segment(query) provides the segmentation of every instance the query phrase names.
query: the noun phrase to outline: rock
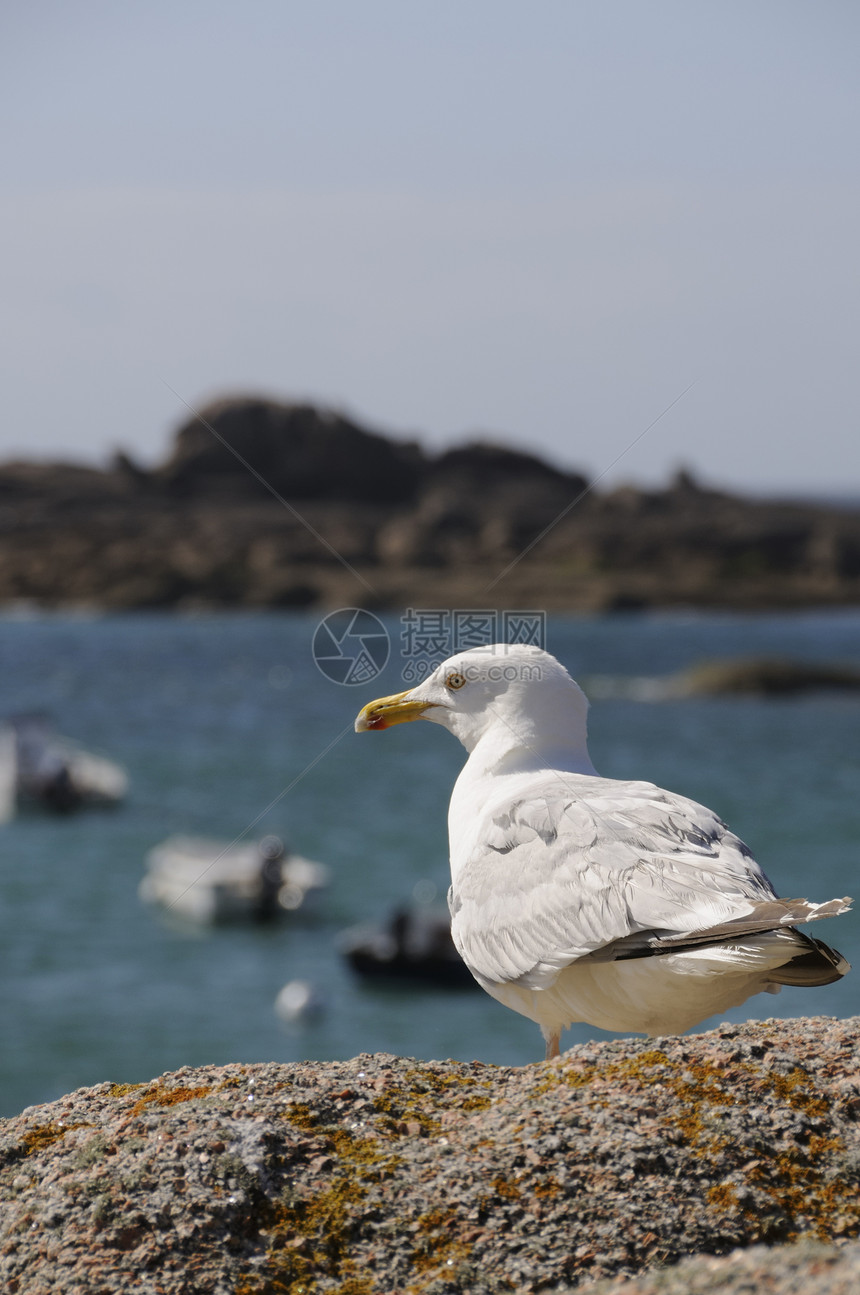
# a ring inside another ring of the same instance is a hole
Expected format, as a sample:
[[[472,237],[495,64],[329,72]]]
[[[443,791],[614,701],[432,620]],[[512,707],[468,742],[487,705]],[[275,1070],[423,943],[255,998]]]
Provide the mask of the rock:
[[[534,455],[486,440],[478,440],[444,452],[429,464],[427,475],[428,487],[446,486],[471,492],[474,502],[480,503],[482,496],[503,486],[537,482],[543,485],[563,486],[568,499],[588,486],[586,479],[580,475],[563,472]]]
[[[860,1020],[814,1019],[725,1025],[702,1036],[580,1044],[557,1061],[516,1069],[365,1054],[350,1062],[211,1066],[181,1070],[144,1084],[100,1084],[0,1123],[0,1284],[14,1295],[56,1292],[266,1295],[283,1291],[475,1293],[572,1289],[603,1278],[600,1294],[752,1289],[785,1294],[803,1289],[835,1295],[857,1271],[860,1224]],[[821,1245],[795,1246],[798,1237],[815,1237]]]
[[[392,520],[379,534],[378,553],[383,562],[423,566],[452,566],[472,559],[502,561],[530,543],[588,488],[584,477],[559,471],[537,457],[488,442],[475,442],[442,454],[428,465],[420,498],[415,509]]]
[[[860,1245],[855,1243],[837,1247],[806,1239],[777,1249],[760,1246],[726,1256],[704,1256],[682,1262],[675,1268],[632,1279],[600,1281],[587,1287],[589,1295],[729,1295],[732,1291],[740,1295],[826,1295],[854,1295],[860,1287]]]
[[[860,670],[849,667],[824,663],[805,663],[785,659],[749,658],[732,660],[704,662],[676,676],[670,690],[677,695],[690,696],[728,693],[782,696],[817,690],[860,690]]]
[[[366,430],[342,415],[306,404],[289,404],[253,397],[230,397],[207,405],[178,430],[172,455],[155,475],[172,493],[184,496],[239,495],[258,498],[262,478],[267,486],[290,500],[324,499],[408,505],[416,494],[425,457],[415,444],[395,441]]]
[[[167,460],[151,472],[118,451],[106,471],[63,463],[0,465],[0,605],[23,601],[40,607],[141,608],[364,606],[387,607],[498,607],[590,612],[655,607],[783,608],[845,605],[860,602],[860,510],[741,498],[706,488],[684,469],[661,491],[626,486],[601,495],[580,473],[564,471],[527,452],[481,440],[433,456],[416,444],[382,436],[344,415],[312,405],[239,395],[212,402],[179,429]]]

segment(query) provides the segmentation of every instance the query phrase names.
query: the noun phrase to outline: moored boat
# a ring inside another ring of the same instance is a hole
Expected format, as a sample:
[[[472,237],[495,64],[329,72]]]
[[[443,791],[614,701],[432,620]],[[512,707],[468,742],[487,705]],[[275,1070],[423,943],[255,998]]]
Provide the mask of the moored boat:
[[[139,886],[140,898],[176,916],[199,923],[213,923],[235,921],[265,921],[304,909],[314,896],[329,886],[331,872],[327,866],[290,852],[278,837],[268,836],[257,842],[227,843],[200,837],[173,836],[153,848],[146,857],[146,873]]]
[[[386,921],[378,924],[368,923],[348,928],[338,938],[338,949],[356,974],[364,978],[390,982],[400,980],[452,988],[476,988],[477,984],[456,950],[450,932],[450,920],[447,907],[439,904],[415,904],[396,908]]]
[[[58,813],[69,813],[80,809],[114,807],[126,797],[128,790],[128,776],[120,765],[104,756],[88,751],[70,739],[58,733],[49,717],[39,714],[12,715],[3,723],[0,741],[0,808],[5,807],[8,815],[16,808],[43,808]]]

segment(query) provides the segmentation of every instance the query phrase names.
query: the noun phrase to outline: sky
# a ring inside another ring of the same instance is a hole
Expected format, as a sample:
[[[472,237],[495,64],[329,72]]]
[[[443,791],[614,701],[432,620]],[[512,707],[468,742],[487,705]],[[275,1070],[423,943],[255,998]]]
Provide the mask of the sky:
[[[432,451],[479,437],[526,448],[605,483],[662,484],[682,465],[708,483],[755,493],[860,495],[860,170],[860,7],[852,0],[602,0],[437,0],[432,6],[401,0],[146,0],[30,0],[0,13],[0,365],[5,416],[0,427],[0,459],[48,457],[103,464],[120,447],[147,466],[165,458],[177,427],[214,397],[238,392],[315,401],[387,434],[419,439]]]

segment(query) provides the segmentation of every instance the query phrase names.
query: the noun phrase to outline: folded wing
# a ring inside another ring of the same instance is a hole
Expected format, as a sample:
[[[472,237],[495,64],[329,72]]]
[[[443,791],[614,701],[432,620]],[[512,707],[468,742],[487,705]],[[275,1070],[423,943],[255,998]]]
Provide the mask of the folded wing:
[[[816,905],[803,900],[780,900],[747,848],[710,809],[649,784],[552,773],[529,776],[503,806],[489,807],[478,837],[481,843],[466,860],[453,861],[455,881],[449,894],[453,936],[459,951],[478,979],[496,984],[513,982],[534,990],[551,984],[562,968],[577,960],[610,961],[681,951],[844,912],[847,899]]]

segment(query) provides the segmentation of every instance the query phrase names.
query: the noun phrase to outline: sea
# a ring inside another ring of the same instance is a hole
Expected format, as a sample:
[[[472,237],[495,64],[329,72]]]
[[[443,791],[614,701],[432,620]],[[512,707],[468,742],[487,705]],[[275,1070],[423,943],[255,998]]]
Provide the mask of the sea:
[[[34,710],[51,716],[61,733],[125,766],[131,783],[128,799],[116,808],[58,817],[28,810],[0,825],[0,1114],[9,1115],[99,1081],[141,1082],[184,1065],[344,1059],[371,1052],[522,1066],[544,1054],[538,1028],[476,990],[374,985],[357,979],[339,950],[339,934],[356,923],[383,920],[400,904],[444,898],[447,888],[446,804],[465,753],[449,733],[428,722],[355,735],[352,719],[365,701],[407,687],[404,617],[381,616],[389,660],[377,653],[360,682],[338,682],[318,664],[320,615],[288,612],[185,614],[37,614],[23,609],[0,617],[0,715]],[[604,776],[650,780],[711,806],[746,840],[782,895],[823,900],[857,891],[860,859],[860,693],[821,692],[776,699],[733,696],[671,699],[660,681],[703,660],[757,656],[860,665],[860,610],[780,614],[645,612],[548,618],[545,643],[589,692],[591,757]],[[143,903],[138,890],[149,850],[173,834],[203,835],[225,843],[277,835],[294,850],[331,868],[331,885],[315,908],[274,923],[196,927]],[[834,986],[757,996],[727,1019],[857,1014],[860,1004],[860,911],[817,927],[857,968]],[[319,1012],[287,1022],[274,1010],[278,992],[293,979],[312,984]],[[563,1046],[607,1035],[582,1024],[564,1035]]]

